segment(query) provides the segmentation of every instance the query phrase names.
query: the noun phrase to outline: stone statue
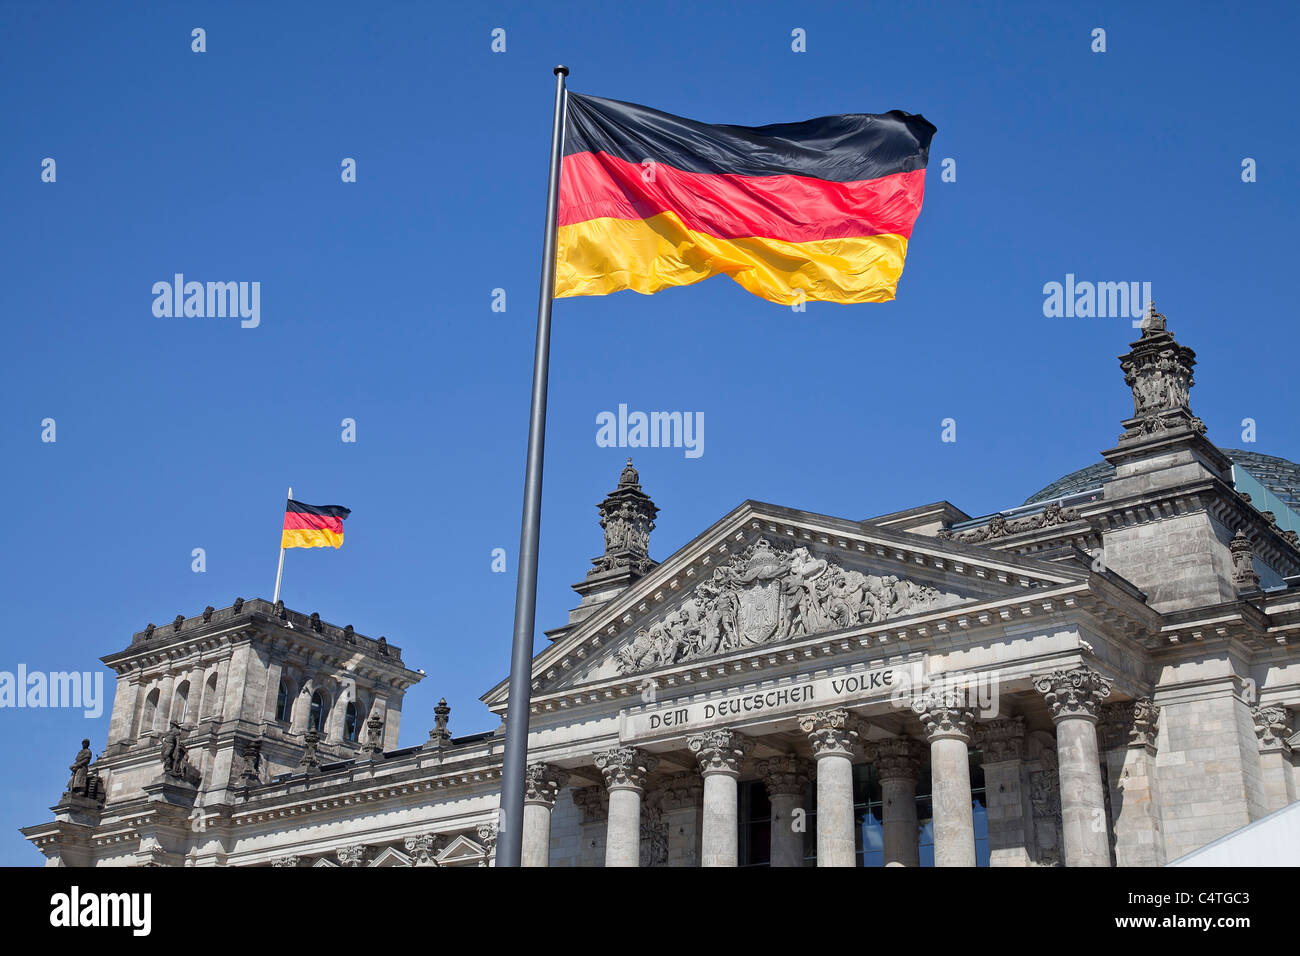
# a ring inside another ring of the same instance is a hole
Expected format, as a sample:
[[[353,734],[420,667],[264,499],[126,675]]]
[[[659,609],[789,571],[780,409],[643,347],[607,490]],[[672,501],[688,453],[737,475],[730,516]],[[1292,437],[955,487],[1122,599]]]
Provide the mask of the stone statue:
[[[91,776],[89,770],[89,766],[93,758],[89,739],[82,739],[81,748],[69,768],[73,773],[67,785],[66,790],[68,794],[85,797],[92,796]]]
[[[163,738],[161,748],[161,757],[164,775],[196,786],[201,778],[199,771],[189,761],[186,748],[181,741],[181,736],[184,731],[183,725],[171,720],[169,729]]]

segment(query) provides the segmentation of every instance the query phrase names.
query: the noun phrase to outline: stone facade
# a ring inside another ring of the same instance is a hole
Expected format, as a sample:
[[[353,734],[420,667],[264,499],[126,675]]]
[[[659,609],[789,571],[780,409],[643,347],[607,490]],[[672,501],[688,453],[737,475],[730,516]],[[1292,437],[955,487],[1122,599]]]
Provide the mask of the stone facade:
[[[1119,361],[1134,402],[1116,445],[1103,453],[1114,478],[1065,497],[974,519],[946,501],[859,521],[746,502],[660,563],[649,556],[657,509],[630,461],[598,509],[606,550],[574,588],[582,599],[534,660],[523,862],[532,866],[860,866],[1158,866],[1296,800],[1295,716],[1300,707],[1300,556],[1295,539],[1233,489],[1230,464],[1189,406],[1195,358],[1151,307],[1139,338]],[[118,675],[108,741],[98,756],[84,743],[53,819],[23,831],[54,865],[492,866],[496,845],[503,731],[453,736],[446,701],[440,702],[426,742],[398,747],[403,693],[423,675],[406,667],[398,647],[266,602],[244,601],[136,634],[127,648],[103,659]],[[482,698],[502,717],[509,704],[505,680]]]

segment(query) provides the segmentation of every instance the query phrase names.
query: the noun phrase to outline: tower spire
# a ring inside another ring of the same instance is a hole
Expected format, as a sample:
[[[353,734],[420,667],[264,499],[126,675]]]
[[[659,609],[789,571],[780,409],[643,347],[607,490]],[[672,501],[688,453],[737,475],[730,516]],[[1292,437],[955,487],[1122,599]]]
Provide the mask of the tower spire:
[[[630,456],[620,475],[617,487],[597,506],[605,539],[604,554],[593,560],[593,567],[588,573],[588,577],[606,572],[626,569],[639,575],[647,572],[657,564],[650,558],[648,548],[649,536],[655,525],[654,520],[659,510],[647,494],[642,491],[639,481],[639,474]]]
[[[1167,327],[1166,317],[1157,311],[1152,300],[1142,321],[1140,339],[1130,344],[1130,352],[1119,357],[1126,383],[1131,388],[1134,405],[1133,417],[1123,422],[1125,433],[1118,438],[1121,444],[1162,432],[1188,430],[1202,435],[1206,430],[1204,423],[1192,413],[1189,402],[1190,388],[1194,385],[1193,368],[1196,364],[1195,351],[1178,343]]]

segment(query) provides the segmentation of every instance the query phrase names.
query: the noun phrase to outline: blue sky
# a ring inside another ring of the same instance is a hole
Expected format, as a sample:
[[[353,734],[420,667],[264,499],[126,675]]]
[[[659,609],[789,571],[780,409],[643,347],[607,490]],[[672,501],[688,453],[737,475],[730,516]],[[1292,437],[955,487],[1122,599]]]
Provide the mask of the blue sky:
[[[1147,281],[1177,337],[1200,353],[1192,406],[1221,446],[1240,447],[1242,418],[1257,420],[1259,452],[1300,458],[1293,399],[1294,233],[1300,136],[1293,125],[1295,5],[1253,5],[1248,11],[1189,4],[758,3],[661,3],[611,12],[590,4],[331,4],[3,5],[0,9],[0,263],[4,337],[0,439],[6,502],[0,670],[88,670],[147,624],[272,592],[285,486],[304,501],[352,507],[343,549],[290,552],[283,591],[287,605],[401,645],[407,663],[429,674],[405,699],[402,744],[423,740],[439,695],[449,699],[453,734],[490,729],[498,723],[477,700],[508,668],[554,64],[569,64],[571,89],[645,104],[705,121],[756,124],[896,108],[922,113],[937,126],[925,199],[895,303],[847,307],[812,303],[803,315],[753,297],[725,278],[659,294],[561,300],[555,310],[538,619],[539,631],[560,625],[602,540],[593,505],[614,485],[627,450],[596,446],[596,414],[619,408],[704,413],[704,455],[688,459],[681,449],[634,449],[644,488],[662,508],[651,551],[661,560],[747,497],[857,519],[946,498],[973,515],[1010,507],[1112,444],[1132,406],[1115,358],[1136,335],[1128,318],[1045,318],[1043,284],[1057,280]],[[0,710],[0,865],[41,862],[14,828],[48,819],[83,735],[104,748],[108,709],[94,721],[73,710]],[[179,272],[199,281],[260,281],[262,321],[154,317],[152,285]],[[340,182],[343,157],[357,160],[357,183]],[[191,28],[206,29],[207,53],[191,52]],[[496,547],[508,550],[509,573],[491,572]],[[956,419],[957,442],[941,442],[941,420]],[[506,29],[506,53],[491,52],[491,30]],[[942,159],[956,160],[956,182],[940,182]],[[806,30],[807,53],[791,51],[792,29]],[[357,442],[341,442],[342,419],[356,420]],[[41,182],[43,158],[56,160],[56,182]],[[1257,182],[1241,181],[1244,158],[1257,161]],[[57,442],[41,442],[44,418],[55,419]],[[506,312],[491,311],[494,288],[506,289]],[[1106,52],[1092,52],[1094,28],[1106,30]],[[206,572],[190,570],[197,547],[206,550]]]

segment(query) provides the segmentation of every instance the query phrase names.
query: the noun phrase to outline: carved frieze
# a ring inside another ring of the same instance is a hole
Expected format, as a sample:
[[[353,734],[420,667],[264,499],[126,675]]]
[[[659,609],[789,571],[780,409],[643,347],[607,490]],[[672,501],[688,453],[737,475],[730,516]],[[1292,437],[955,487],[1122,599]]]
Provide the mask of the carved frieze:
[[[1082,520],[1082,517],[1076,509],[1063,507],[1058,501],[1047,504],[1041,513],[1024,518],[1010,520],[1005,516],[1000,514],[992,516],[986,525],[969,531],[955,533],[946,528],[939,531],[936,536],[941,539],[970,543],[977,543]]]
[[[761,539],[716,569],[710,578],[697,585],[681,606],[638,633],[618,654],[619,673],[627,674],[745,648],[870,623],[957,603],[961,598],[917,582],[847,569],[812,554],[805,546],[784,551]]]

